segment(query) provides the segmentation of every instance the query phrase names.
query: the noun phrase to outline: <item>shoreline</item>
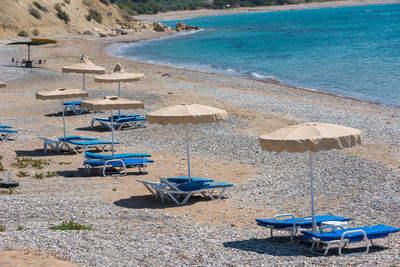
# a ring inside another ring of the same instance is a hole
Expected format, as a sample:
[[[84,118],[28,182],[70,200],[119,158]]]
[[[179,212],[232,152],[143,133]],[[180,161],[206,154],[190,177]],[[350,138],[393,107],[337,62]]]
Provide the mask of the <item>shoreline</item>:
[[[400,3],[400,0],[346,0],[342,1],[332,1],[322,2],[304,3],[288,5],[267,6],[257,7],[244,7],[228,9],[204,9],[189,11],[171,11],[154,15],[140,15],[134,17],[141,21],[158,21],[181,20],[201,17],[227,15],[251,13],[257,13],[281,11],[288,11],[310,9],[344,7],[357,6],[374,5],[395,4]]]

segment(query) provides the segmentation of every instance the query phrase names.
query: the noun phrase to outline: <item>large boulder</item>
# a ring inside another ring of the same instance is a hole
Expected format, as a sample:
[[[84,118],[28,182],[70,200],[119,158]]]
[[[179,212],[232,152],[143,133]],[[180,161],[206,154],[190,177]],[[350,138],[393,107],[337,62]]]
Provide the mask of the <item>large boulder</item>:
[[[181,31],[186,29],[186,24],[184,22],[180,22],[175,25],[175,30],[177,31]]]

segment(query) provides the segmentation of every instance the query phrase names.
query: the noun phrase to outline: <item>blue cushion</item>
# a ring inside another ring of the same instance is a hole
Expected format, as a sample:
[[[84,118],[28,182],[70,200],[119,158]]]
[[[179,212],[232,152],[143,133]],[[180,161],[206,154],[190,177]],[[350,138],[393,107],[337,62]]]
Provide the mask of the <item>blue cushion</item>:
[[[94,137],[90,137],[74,136],[68,136],[64,137],[60,137],[59,140],[63,141],[76,140],[95,140],[99,139]]]
[[[133,122],[136,121],[144,121],[147,119],[144,117],[126,117],[124,118],[120,118],[115,120],[116,123]]]
[[[312,226],[312,217],[301,217],[299,218],[277,219],[256,219],[258,225],[263,226],[272,226],[275,228],[283,228],[292,227],[295,221],[299,219],[308,219],[305,221],[301,221],[295,224],[298,226],[304,228],[311,228]],[[351,219],[330,215],[318,215],[320,216],[315,216],[315,220],[317,225],[319,226],[322,222],[327,221],[348,221]]]
[[[15,130],[5,129],[0,128],[0,132],[9,133],[17,133],[19,132]]]
[[[127,167],[134,166],[141,166],[141,165],[154,162],[153,160],[145,159],[129,158],[131,159],[123,159],[123,161]],[[103,160],[95,159],[84,160],[84,165],[98,166],[102,166],[104,165],[104,161]],[[114,161],[110,161],[106,164],[109,166],[117,167],[121,167],[122,166],[122,162],[118,160]]]
[[[93,145],[102,145],[111,144],[113,143],[111,141],[97,140],[87,140],[89,141],[81,140],[69,140],[66,142],[76,145],[88,146]],[[113,142],[115,144],[119,144],[119,142]]]
[[[193,182],[180,184],[176,187],[180,190],[183,191],[194,191],[203,189],[207,189],[225,187],[230,187],[234,185],[228,183],[222,182],[211,182],[195,181],[191,181]]]
[[[111,156],[113,155],[107,155],[95,153],[87,152],[85,151],[84,153],[87,158],[98,159],[109,159],[113,158],[117,159],[126,158],[134,158],[147,157],[151,157],[151,155],[146,153],[126,153],[114,154],[114,157]]]
[[[122,114],[118,115],[113,115],[113,119],[115,120],[116,119],[130,117],[136,117],[141,115],[137,114],[127,114],[123,115],[125,114]],[[111,116],[109,116],[108,119],[111,120]]]
[[[163,178],[165,179],[172,183],[178,183],[176,184],[187,183],[188,181],[188,177],[184,176],[175,176],[177,177],[173,177]],[[211,182],[215,181],[213,179],[198,177],[191,177],[193,183],[194,182]]]
[[[70,102],[63,102],[63,105],[75,105],[80,106],[81,105],[81,101],[72,101]]]
[[[313,237],[318,238],[323,241],[329,241],[341,239],[342,234],[347,231],[356,230],[363,230],[366,234],[368,239],[380,238],[388,236],[388,234],[398,232],[400,231],[400,229],[393,227],[385,225],[377,225],[373,226],[369,226],[356,228],[349,228],[345,229],[335,230],[331,232],[322,232],[302,231],[304,237],[311,239]],[[345,238],[354,242],[359,241],[363,239],[363,233],[359,232],[347,234],[346,233]]]

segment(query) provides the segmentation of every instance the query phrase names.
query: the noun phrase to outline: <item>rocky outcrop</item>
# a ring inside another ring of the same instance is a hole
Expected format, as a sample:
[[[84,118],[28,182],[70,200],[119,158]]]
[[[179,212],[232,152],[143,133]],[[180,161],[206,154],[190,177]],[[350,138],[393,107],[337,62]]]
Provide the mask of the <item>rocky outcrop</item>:
[[[184,24],[186,23],[180,22],[175,25],[175,30],[177,31],[192,30],[198,30],[200,29],[196,26],[188,25]]]

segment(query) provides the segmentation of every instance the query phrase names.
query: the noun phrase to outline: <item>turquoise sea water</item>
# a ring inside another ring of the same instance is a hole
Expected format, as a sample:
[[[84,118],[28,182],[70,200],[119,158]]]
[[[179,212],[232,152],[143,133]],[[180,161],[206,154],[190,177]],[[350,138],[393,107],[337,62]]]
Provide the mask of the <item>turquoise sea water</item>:
[[[224,74],[248,76],[258,79],[276,78],[286,84],[394,106],[400,106],[400,4],[370,6],[348,7],[246,14],[206,17],[183,20],[187,24],[199,26],[205,30],[137,43],[123,44],[111,47],[109,51],[113,55],[136,60]],[[172,26],[178,21],[168,21],[164,24]]]

